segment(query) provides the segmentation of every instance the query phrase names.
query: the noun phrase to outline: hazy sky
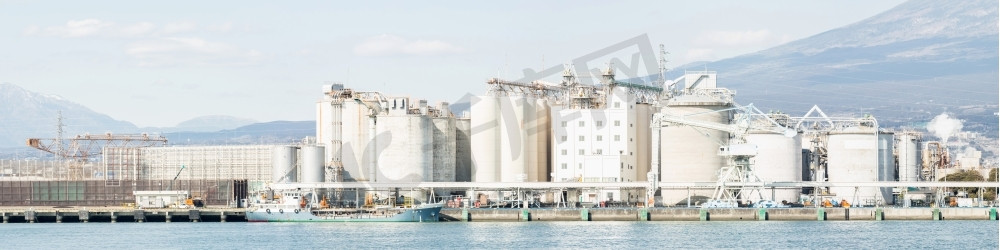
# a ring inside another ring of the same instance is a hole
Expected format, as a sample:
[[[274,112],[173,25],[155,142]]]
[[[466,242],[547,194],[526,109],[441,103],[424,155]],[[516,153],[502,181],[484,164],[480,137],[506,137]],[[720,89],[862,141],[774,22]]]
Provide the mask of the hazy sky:
[[[58,95],[105,114],[143,126],[171,126],[194,117],[206,115],[227,115],[262,120],[314,120],[316,102],[325,81],[345,82],[350,88],[381,91],[390,95],[405,95],[437,101],[454,102],[467,93],[484,94],[484,80],[490,77],[520,78],[522,69],[557,66],[616,43],[645,34],[653,45],[664,44],[670,54],[668,67],[699,60],[716,60],[753,52],[850,24],[899,5],[900,0],[876,1],[573,1],[409,2],[354,1],[338,3],[306,1],[287,2],[263,1],[75,1],[53,2],[0,0],[0,82],[10,82],[32,91]]]

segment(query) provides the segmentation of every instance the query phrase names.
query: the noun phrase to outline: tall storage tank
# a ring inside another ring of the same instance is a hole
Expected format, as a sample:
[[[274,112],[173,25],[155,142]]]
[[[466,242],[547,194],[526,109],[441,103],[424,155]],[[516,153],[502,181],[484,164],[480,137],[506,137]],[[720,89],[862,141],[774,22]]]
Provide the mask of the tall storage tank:
[[[321,146],[303,146],[301,150],[301,182],[311,183],[312,182],[325,182],[325,147]]]
[[[375,168],[370,165],[374,163],[373,158],[375,154],[370,151],[375,147],[368,147],[371,140],[371,126],[370,110],[362,104],[352,100],[347,100],[341,104],[341,139],[342,137],[341,155],[344,168],[344,177],[345,181],[374,181],[374,175],[370,170]]]
[[[890,132],[880,132],[878,135],[879,162],[878,167],[878,181],[896,181],[896,173],[895,158],[893,153],[894,147],[894,134]],[[885,202],[884,204],[890,205],[894,204],[894,199],[891,187],[881,187],[880,190],[882,198]]]
[[[381,149],[378,155],[378,173],[377,182],[416,182],[431,181],[433,170],[433,125],[430,117],[422,115],[402,115],[398,116],[378,116],[377,143]]]
[[[296,162],[296,148],[293,146],[275,146],[272,152],[272,183],[291,183],[296,182],[296,176],[297,174],[295,170]]]
[[[687,125],[665,124],[660,131],[661,182],[712,182],[717,181],[720,169],[727,164],[726,158],[718,155],[719,147],[727,142],[729,137],[728,132],[695,128]],[[731,107],[729,103],[705,96],[693,95],[683,95],[670,100],[661,112],[675,116],[686,116],[688,119],[723,124],[728,124],[730,119],[728,111],[719,111]],[[662,203],[668,205],[681,204],[686,199],[688,194],[687,190],[678,190],[662,189]],[[701,189],[690,192],[692,196],[712,197],[715,189]]]
[[[920,150],[920,138],[917,134],[905,132],[896,134],[897,138],[896,149],[898,156],[898,175],[899,181],[910,182],[919,181],[920,177],[922,160]]]
[[[324,95],[323,100],[317,102],[317,120],[316,137],[320,144],[325,145],[325,154],[326,158],[325,162],[341,162],[340,151],[342,139],[341,133],[342,121],[342,104],[343,100],[334,98],[328,95]]]
[[[526,180],[526,171],[528,140],[525,128],[525,122],[528,114],[532,114],[531,108],[526,98],[522,97],[509,96],[500,98],[500,128],[499,132],[500,170],[499,182],[514,182]]]
[[[471,177],[473,182],[498,182],[500,162],[499,141],[500,136],[499,103],[500,98],[489,96],[477,96],[472,98],[470,111],[471,137],[471,160],[472,158]]]
[[[433,126],[433,173],[432,181],[441,182],[452,182],[456,181],[456,137],[456,127],[455,118],[450,116],[444,116],[442,117],[436,117],[432,118]]]
[[[802,149],[801,140],[798,134],[793,137],[789,137],[779,134],[761,131],[751,131],[746,137],[748,142],[756,145],[758,150],[757,155],[752,158],[753,164],[753,168],[759,178],[766,182],[783,182],[802,181]],[[776,201],[785,201],[794,202],[798,200],[801,189],[790,189],[768,189],[762,190],[761,196],[765,199]]]
[[[455,181],[462,182],[468,182],[472,181],[471,170],[472,165],[471,142],[470,138],[471,136],[471,120],[468,118],[460,118],[456,120],[456,133],[455,140],[456,144],[455,175]]]
[[[827,172],[828,182],[873,182],[879,180],[879,139],[874,128],[870,127],[849,127],[843,129],[830,132],[827,145],[828,161]],[[856,190],[852,187],[831,187],[830,191],[838,201],[844,199],[855,205],[875,205],[877,200],[881,200],[881,193],[877,187],[861,187]]]
[[[537,128],[539,116],[536,99],[532,98],[525,98],[524,118],[521,122],[521,130],[524,131],[523,144],[524,165],[522,167],[523,174],[510,181],[518,181],[518,180],[531,182],[537,180],[538,170],[539,149],[541,136],[545,134]]]
[[[647,175],[651,170],[652,155],[651,148],[653,138],[651,132],[651,118],[653,113],[655,113],[653,105],[648,104],[635,104],[636,116],[635,128],[636,134],[635,138],[637,147],[636,152],[636,177],[635,181],[648,181],[648,177]]]
[[[535,121],[533,126],[528,128],[528,133],[536,133],[537,145],[533,153],[535,157],[534,167],[535,173],[533,177],[529,175],[529,181],[536,182],[545,182],[550,181],[550,163],[549,158],[551,157],[550,153],[551,127],[551,109],[547,99],[535,99]]]

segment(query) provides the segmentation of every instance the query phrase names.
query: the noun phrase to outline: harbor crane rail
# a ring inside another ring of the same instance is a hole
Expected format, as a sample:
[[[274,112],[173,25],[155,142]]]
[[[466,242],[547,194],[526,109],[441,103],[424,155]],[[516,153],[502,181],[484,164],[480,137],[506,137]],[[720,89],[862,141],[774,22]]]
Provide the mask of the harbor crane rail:
[[[61,138],[30,138],[26,140],[26,145],[33,148],[56,155],[57,157],[70,160],[67,170],[67,177],[72,180],[78,180],[83,178],[82,168],[93,157],[101,155],[104,148],[135,148],[167,145],[167,138],[159,135],[139,134],[118,134],[106,133],[93,135],[89,134],[78,135],[72,138],[63,139]],[[68,140],[68,145],[63,144],[65,140]]]

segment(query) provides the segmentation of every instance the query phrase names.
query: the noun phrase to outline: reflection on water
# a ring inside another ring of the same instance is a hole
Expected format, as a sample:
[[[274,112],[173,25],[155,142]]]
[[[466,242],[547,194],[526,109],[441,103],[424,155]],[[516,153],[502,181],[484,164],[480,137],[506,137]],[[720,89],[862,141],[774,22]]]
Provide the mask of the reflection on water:
[[[775,248],[937,248],[998,249],[998,221],[752,221],[747,222],[540,222],[402,223],[128,223],[1,224],[0,233],[4,237],[3,249],[45,248],[75,249],[79,248],[102,249],[112,245],[118,248],[253,248],[364,248],[539,248]]]

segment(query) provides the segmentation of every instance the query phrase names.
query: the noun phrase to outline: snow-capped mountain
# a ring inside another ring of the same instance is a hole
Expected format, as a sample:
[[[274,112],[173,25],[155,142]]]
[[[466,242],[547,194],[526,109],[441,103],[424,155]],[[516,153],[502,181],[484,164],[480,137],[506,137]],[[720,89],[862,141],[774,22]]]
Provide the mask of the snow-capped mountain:
[[[829,113],[873,114],[888,124],[907,126],[926,121],[943,111],[961,113],[971,108],[995,111],[998,99],[998,41],[998,2],[989,0],[955,1],[910,0],[884,12],[856,23],[762,51],[713,62],[692,63],[678,67],[667,74],[672,77],[680,76],[686,70],[709,70],[718,72],[719,86],[737,90],[737,101],[743,104],[752,103],[764,110],[778,110],[788,113],[801,115],[816,103]],[[988,123],[995,128],[996,120],[991,111],[968,114],[960,118]]]
[[[139,129],[130,122],[113,119],[112,117],[99,113],[81,105],[64,99],[58,96],[35,93],[9,83],[0,83],[0,147],[10,147],[23,146],[27,138],[56,138],[58,113],[62,111],[62,121],[64,125],[64,137],[87,133],[93,134],[110,132],[121,133],[134,133]]]

